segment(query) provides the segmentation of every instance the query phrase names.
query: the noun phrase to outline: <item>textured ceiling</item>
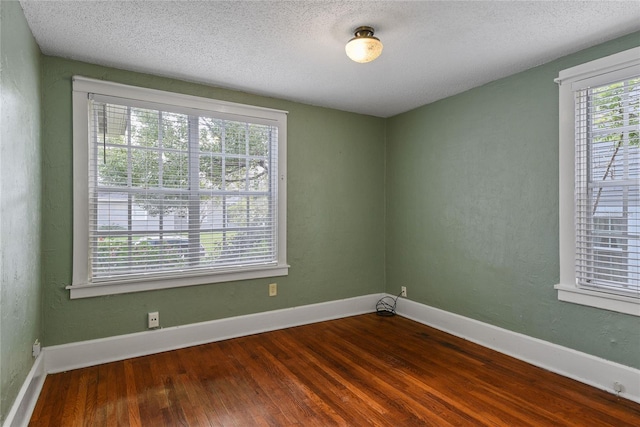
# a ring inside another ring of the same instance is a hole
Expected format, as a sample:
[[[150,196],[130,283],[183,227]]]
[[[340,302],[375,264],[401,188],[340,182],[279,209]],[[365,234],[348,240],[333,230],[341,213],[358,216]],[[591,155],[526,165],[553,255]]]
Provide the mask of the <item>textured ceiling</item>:
[[[171,77],[316,105],[384,117],[388,117],[529,68],[616,37],[640,30],[640,1],[510,1],[380,1],[62,1],[20,0],[30,27],[43,53],[114,67]],[[360,64],[350,61],[345,55],[344,46],[359,25],[372,25],[384,45],[382,56],[372,63]]]

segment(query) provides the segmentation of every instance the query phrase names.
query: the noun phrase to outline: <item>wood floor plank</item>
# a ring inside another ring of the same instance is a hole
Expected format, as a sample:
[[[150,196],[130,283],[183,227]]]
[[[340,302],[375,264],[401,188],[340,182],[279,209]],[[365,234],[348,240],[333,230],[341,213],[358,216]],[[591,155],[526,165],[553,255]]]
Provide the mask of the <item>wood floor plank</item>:
[[[353,385],[334,369],[322,364],[311,354],[307,352],[299,352],[300,356],[306,362],[297,366],[289,364],[290,372],[313,389],[314,394],[323,402],[328,403],[330,412],[326,415],[330,415],[334,423],[344,423],[348,420],[366,419],[364,415],[365,413],[373,424],[384,419],[381,416],[387,411],[373,399],[371,395]],[[291,344],[289,342],[285,347],[280,339],[281,348],[288,348]],[[311,369],[309,365],[316,367],[321,369]],[[271,345],[278,345],[274,341]]]
[[[251,390],[251,396],[254,402],[253,406],[254,410],[253,416],[256,422],[265,422],[270,425],[294,424],[297,416],[288,414],[289,408],[279,403],[288,400],[288,394],[284,391],[284,387],[279,387],[275,388],[271,387],[265,389],[260,382],[255,379],[260,378],[268,372],[272,378],[280,376],[280,368],[272,364],[268,358],[263,356],[266,352],[264,347],[249,348],[236,341],[230,350],[233,352],[236,365],[245,367],[248,375],[246,384]]]
[[[186,426],[193,427],[226,426],[484,426],[640,426],[640,405],[401,317],[362,315],[187,348],[48,376],[29,424],[33,426]]]
[[[126,389],[128,415],[129,425],[141,425],[141,421],[138,397],[139,395],[136,388],[136,383],[134,371],[131,360],[126,360],[124,363],[124,377]]]
[[[344,350],[344,346],[337,352],[321,352],[322,346],[315,341],[319,339],[323,342],[327,342],[327,330],[320,336],[307,338],[307,346],[298,350],[302,360],[311,360],[315,366],[321,366],[334,378],[344,384],[350,384],[349,388],[359,399],[359,405],[352,405],[357,408],[364,407],[364,411],[370,416],[377,413],[384,415],[389,412],[387,408],[390,404],[404,411],[406,419],[412,419],[416,422],[420,421],[420,415],[414,411],[415,402],[411,402],[411,399],[401,401],[397,400],[390,403],[386,397],[384,386],[386,383],[375,375],[376,370],[369,371],[365,370],[359,370],[359,365],[365,362],[361,358],[356,365],[351,363],[351,359],[345,359],[339,354]],[[291,346],[287,350],[292,352],[296,349]],[[321,386],[327,387],[327,383],[321,383]],[[409,406],[404,407],[407,402]],[[370,377],[373,371],[374,376]]]
[[[90,420],[95,419],[98,408],[97,407],[98,397],[97,399],[98,381],[98,369],[94,367],[86,370],[87,376],[87,380],[85,396],[85,414],[84,418],[80,420],[81,424],[79,425],[88,426],[85,420]]]

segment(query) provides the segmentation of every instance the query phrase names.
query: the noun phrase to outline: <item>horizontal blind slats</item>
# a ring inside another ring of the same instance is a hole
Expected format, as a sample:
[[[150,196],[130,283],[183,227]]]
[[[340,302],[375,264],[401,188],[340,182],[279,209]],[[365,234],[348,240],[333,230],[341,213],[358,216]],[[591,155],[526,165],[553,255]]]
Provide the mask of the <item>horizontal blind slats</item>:
[[[277,264],[277,127],[270,124],[236,121],[225,118],[216,118],[215,114],[178,108],[164,111],[148,103],[108,103],[98,98],[90,102],[90,124],[89,207],[90,221],[89,244],[92,277],[97,280],[129,278],[142,274],[173,274],[180,272],[257,265]]]
[[[640,77],[575,92],[576,118],[575,208],[576,214],[576,277],[578,285],[588,288],[640,297],[640,160],[640,129],[639,125],[640,101]]]

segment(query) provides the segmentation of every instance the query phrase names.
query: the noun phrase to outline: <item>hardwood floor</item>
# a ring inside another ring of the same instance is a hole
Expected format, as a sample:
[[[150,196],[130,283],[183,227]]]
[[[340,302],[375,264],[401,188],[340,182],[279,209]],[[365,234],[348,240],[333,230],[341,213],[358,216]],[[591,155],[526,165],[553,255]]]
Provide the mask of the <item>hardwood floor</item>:
[[[86,368],[48,376],[29,425],[38,426],[325,426],[339,425],[360,426],[450,426],[640,426],[640,405],[555,374],[401,317],[386,318],[370,314],[277,331]]]

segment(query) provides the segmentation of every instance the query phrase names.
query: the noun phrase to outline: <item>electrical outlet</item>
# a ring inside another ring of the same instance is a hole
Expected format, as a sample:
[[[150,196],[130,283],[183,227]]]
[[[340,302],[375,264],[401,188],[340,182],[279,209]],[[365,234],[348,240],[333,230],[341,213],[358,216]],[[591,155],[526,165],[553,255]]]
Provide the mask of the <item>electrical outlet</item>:
[[[151,312],[149,313],[148,314],[148,328],[151,329],[155,328],[159,328],[160,324],[159,323],[159,312]]]
[[[35,359],[36,358],[39,356],[41,349],[41,345],[38,339],[36,339],[32,347],[32,355]]]
[[[277,283],[273,283],[269,284],[269,296],[272,297],[277,295]]]
[[[402,286],[401,289],[401,296],[403,297],[407,297],[407,290],[405,286]]]

